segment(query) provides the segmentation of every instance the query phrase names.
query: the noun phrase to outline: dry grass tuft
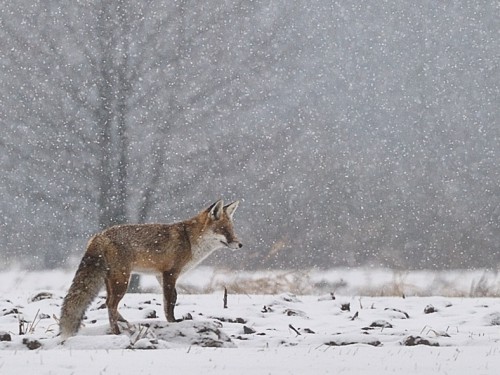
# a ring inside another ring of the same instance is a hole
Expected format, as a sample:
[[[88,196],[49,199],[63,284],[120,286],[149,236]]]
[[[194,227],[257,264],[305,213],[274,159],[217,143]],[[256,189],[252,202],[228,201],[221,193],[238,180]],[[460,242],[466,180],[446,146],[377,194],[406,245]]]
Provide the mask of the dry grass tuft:
[[[470,273],[458,271],[448,273],[444,272],[416,271],[370,270],[353,270],[353,274],[343,268],[336,277],[335,270],[326,272],[316,270],[306,271],[265,271],[245,272],[222,270],[216,270],[202,287],[179,283],[179,292],[191,294],[220,292],[227,288],[229,293],[238,294],[271,294],[292,293],[298,295],[312,294],[319,295],[331,293],[343,295],[352,295],[378,297],[434,296],[461,297],[500,297],[500,283],[496,274],[488,271],[481,273],[470,271]]]

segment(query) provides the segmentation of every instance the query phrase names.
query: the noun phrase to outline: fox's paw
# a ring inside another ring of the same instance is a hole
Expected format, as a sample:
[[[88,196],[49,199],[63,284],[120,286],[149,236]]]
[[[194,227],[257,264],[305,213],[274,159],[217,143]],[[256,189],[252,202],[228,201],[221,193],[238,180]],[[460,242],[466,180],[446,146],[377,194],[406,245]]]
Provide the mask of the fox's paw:
[[[137,329],[136,325],[133,324],[128,322],[127,320],[123,319],[118,322],[114,330],[112,327],[111,332],[112,334],[116,334],[118,335],[122,333],[134,333]]]
[[[181,322],[187,320],[193,320],[192,314],[188,313],[181,318],[177,319],[175,317],[171,317],[167,318],[167,321],[170,323],[176,323]]]
[[[118,314],[118,322],[119,322],[127,323],[128,325],[128,321],[124,318],[123,317],[121,314]]]

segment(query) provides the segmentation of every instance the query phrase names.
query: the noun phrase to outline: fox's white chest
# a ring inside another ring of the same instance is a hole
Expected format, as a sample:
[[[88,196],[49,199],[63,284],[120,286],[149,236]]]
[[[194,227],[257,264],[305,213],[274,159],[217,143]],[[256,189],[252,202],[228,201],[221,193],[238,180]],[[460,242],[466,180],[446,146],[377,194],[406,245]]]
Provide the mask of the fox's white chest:
[[[218,239],[208,239],[203,241],[192,247],[192,257],[190,261],[185,265],[181,273],[184,273],[189,270],[196,266],[204,260],[216,250],[224,247]]]

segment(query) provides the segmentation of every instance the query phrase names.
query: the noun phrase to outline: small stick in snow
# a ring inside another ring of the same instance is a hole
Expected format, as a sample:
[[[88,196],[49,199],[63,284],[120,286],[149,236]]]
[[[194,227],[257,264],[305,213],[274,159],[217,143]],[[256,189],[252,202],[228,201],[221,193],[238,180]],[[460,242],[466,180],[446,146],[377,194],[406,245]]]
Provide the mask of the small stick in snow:
[[[25,322],[24,318],[20,315],[18,315],[19,333],[19,335],[24,335],[26,333],[25,328]]]
[[[34,333],[36,326],[41,319],[40,318],[37,323],[37,319],[40,312],[40,310],[39,308],[33,320],[30,325],[29,325],[27,329],[27,333],[31,333],[30,334]]]
[[[296,328],[291,325],[293,324],[289,324],[289,328],[293,330],[297,335],[301,335],[301,334]]]
[[[223,308],[226,309],[228,308],[227,303],[227,289],[228,288],[224,287],[224,291],[223,304]]]

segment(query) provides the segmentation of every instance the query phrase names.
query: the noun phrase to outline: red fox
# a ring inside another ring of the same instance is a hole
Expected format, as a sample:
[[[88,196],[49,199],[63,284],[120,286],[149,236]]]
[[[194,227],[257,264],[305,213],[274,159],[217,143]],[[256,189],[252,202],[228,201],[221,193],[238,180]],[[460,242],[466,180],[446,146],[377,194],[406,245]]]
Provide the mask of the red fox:
[[[175,285],[180,274],[195,266],[205,259],[215,250],[221,248],[240,249],[242,245],[234,233],[233,224],[233,216],[239,202],[234,202],[226,206],[219,200],[193,218],[173,224],[145,224],[113,226],[94,236],[90,239],[85,253],[77,270],[69,290],[63,302],[59,324],[61,337],[65,340],[78,332],[86,310],[105,283],[107,294],[106,302],[112,334],[120,334],[118,321],[125,321],[116,308],[127,291],[131,271],[154,273],[161,277],[164,297],[164,311],[168,322],[175,322],[174,312],[177,296]]]

